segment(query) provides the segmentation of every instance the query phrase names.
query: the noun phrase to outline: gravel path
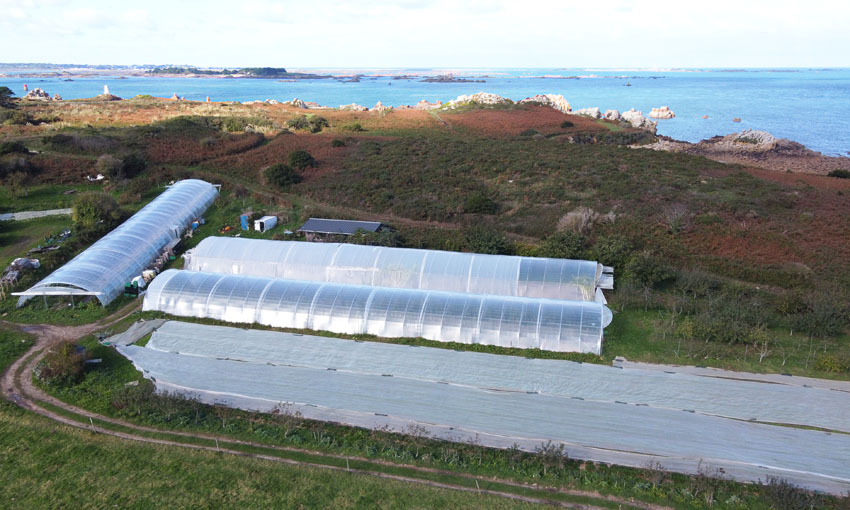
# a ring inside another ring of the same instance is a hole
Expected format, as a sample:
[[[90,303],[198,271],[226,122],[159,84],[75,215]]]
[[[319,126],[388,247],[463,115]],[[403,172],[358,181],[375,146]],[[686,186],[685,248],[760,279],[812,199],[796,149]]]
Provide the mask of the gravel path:
[[[26,211],[0,214],[0,221],[5,221],[16,220],[21,221],[50,216],[63,215],[72,215],[72,208],[63,208],[65,209],[60,209],[36,211]]]

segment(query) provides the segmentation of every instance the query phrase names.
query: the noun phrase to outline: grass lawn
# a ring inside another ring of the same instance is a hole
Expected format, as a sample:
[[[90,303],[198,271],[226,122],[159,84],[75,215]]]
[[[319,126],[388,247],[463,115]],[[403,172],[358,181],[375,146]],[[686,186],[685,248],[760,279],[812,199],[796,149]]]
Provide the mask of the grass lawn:
[[[27,251],[43,243],[50,235],[60,233],[66,228],[71,227],[72,222],[70,216],[52,216],[22,221],[0,221],[0,266],[5,267],[16,258],[26,256]]]

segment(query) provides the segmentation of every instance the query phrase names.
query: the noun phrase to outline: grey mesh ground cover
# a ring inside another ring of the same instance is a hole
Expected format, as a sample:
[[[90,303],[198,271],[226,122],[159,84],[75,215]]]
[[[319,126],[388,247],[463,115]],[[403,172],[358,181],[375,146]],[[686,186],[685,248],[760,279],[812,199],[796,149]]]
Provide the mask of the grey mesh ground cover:
[[[315,243],[219,237],[208,237],[186,255],[185,270],[348,284],[467,293],[589,301],[597,300],[597,287],[603,274],[603,266],[592,261],[495,255],[331,243]]]
[[[604,327],[611,322],[611,311],[601,303],[590,302],[461,293],[280,279],[276,278],[174,270],[167,270],[152,281],[144,297],[143,310],[159,311],[178,316],[216,319],[234,323],[257,323],[275,327],[321,330],[349,334],[369,334],[387,338],[420,337],[437,341],[600,354]]]
[[[170,187],[126,221],[28,290],[19,295],[18,307],[35,295],[62,295],[85,294],[94,295],[105,306],[122,293],[124,285],[150,265],[168,244],[178,239],[190,222],[199,217],[212,203],[219,192],[212,184],[196,179],[180,180]]]
[[[328,420],[364,427],[390,426],[400,430],[412,425],[422,426],[432,436],[459,441],[474,439],[487,446],[507,448],[515,444],[528,451],[548,440],[564,444],[570,457],[637,466],[656,461],[671,470],[694,472],[700,467],[722,468],[728,476],[743,480],[757,480],[773,474],[805,486],[836,493],[850,491],[850,435],[757,424],[681,411],[574,399],[542,394],[486,390],[474,387],[371,374],[253,363],[169,353],[131,345],[116,347],[163,391],[176,391],[208,402],[268,411],[287,401],[307,418]]]
[[[297,366],[322,370],[331,369],[369,375],[389,375],[411,379],[517,392],[537,392],[548,395],[613,403],[623,403],[678,410],[688,409],[699,413],[766,422],[806,425],[850,432],[850,393],[800,386],[764,383],[644,369],[622,369],[599,365],[488,354],[350,340],[168,321],[156,330],[147,348],[186,355],[236,360],[254,363]]]

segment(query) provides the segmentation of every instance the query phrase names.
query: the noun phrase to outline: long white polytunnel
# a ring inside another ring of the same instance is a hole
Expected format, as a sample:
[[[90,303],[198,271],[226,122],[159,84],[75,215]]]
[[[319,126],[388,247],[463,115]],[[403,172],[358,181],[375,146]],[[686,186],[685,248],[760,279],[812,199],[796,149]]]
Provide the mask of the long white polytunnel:
[[[593,302],[514,297],[289,280],[284,279],[174,270],[167,270],[152,281],[145,296],[143,310],[155,310],[178,316],[209,318],[235,323],[257,323],[275,327],[322,330],[348,334],[370,334],[382,337],[420,337],[437,341],[600,354],[604,328],[611,322],[611,312],[606,306]]]
[[[208,237],[186,255],[185,270],[234,274],[372,286],[511,296],[591,301],[599,300],[598,288],[612,288],[609,275],[603,275],[603,266],[594,261],[494,255],[331,243],[316,243],[220,237]]]
[[[218,193],[216,186],[202,180],[190,179],[177,182],[122,224],[71,260],[26,291],[12,294],[19,295],[18,307],[34,296],[43,295],[95,295],[104,306],[120,295],[125,284],[138,275],[156,259],[167,245],[177,240],[191,221],[197,218],[212,204]]]

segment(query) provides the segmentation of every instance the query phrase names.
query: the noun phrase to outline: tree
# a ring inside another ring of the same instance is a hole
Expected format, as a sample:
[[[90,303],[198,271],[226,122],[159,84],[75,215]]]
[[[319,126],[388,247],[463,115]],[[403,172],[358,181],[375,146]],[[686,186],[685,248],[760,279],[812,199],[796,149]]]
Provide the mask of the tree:
[[[12,90],[5,86],[0,86],[0,107],[7,108],[12,108],[15,106],[11,99],[14,94]]]
[[[101,192],[92,192],[82,194],[76,199],[72,209],[72,219],[77,226],[85,228],[92,228],[102,223],[111,225],[120,218],[120,210],[116,201],[111,195]]]
[[[672,278],[673,274],[665,264],[655,255],[648,251],[643,251],[632,256],[626,264],[625,269],[625,277],[637,283],[646,289],[651,289]]]
[[[295,184],[300,182],[304,179],[299,173],[289,166],[285,164],[280,163],[270,167],[265,170],[264,174],[268,182],[282,190],[284,190]]]
[[[146,169],[146,162],[142,157],[137,154],[131,154],[124,159],[120,171],[117,177],[121,179],[131,179],[140,174]]]
[[[317,163],[311,154],[305,150],[299,149],[289,153],[289,163],[291,167],[299,171],[303,171],[308,167],[315,167]]]

